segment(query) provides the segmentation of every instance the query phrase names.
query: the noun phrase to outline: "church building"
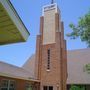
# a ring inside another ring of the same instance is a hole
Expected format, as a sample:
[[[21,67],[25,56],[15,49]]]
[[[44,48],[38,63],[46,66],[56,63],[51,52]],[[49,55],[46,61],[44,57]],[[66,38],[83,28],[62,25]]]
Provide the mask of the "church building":
[[[16,84],[17,83],[13,81],[12,78],[17,79],[18,84],[22,86],[19,87],[17,84],[18,88],[15,90],[20,90],[22,88],[23,88],[22,90],[26,90],[23,87],[24,86],[23,84],[25,80],[27,81],[31,83],[36,83],[36,85],[38,85],[39,90],[66,90],[66,86],[67,72],[67,66],[66,49],[66,41],[64,39],[64,33],[63,22],[61,20],[60,11],[56,3],[52,3],[52,4],[44,6],[43,8],[42,15],[40,18],[40,35],[37,35],[36,51],[35,64],[36,64],[34,68],[33,67],[34,71],[34,73],[33,75],[30,75],[30,69],[28,68],[29,70],[25,70],[25,66],[22,68],[18,68],[11,65],[6,65],[6,63],[1,62],[2,65],[0,65],[1,67],[1,68],[0,68],[2,72],[1,74],[4,75],[4,76],[0,77],[0,79],[5,78],[3,77],[5,76],[9,76],[7,75],[11,74],[11,77],[8,78],[12,80],[3,79],[3,83],[1,79],[1,89],[2,90],[10,90],[12,89],[7,89],[7,87],[6,85],[6,89],[3,85],[5,85],[7,83],[8,86],[8,83],[10,84],[9,86],[14,90],[14,83]],[[32,80],[32,78],[34,74],[35,77]],[[3,68],[2,68],[3,66],[5,67]],[[24,80],[20,80],[23,79],[25,79]],[[27,87],[29,87],[28,84]],[[30,79],[31,81],[28,80]],[[27,90],[29,90],[28,88]],[[5,70],[6,69],[8,70]]]
[[[70,90],[73,84],[74,85],[78,86],[83,85],[84,89],[82,90],[90,90],[90,60],[89,56],[90,58],[89,52],[90,54],[90,49],[70,51],[67,51],[66,46],[66,41],[64,38],[64,24],[62,20],[61,22],[61,13],[59,8],[58,7],[57,3],[53,3],[53,1],[51,4],[43,6],[42,15],[40,18],[40,32],[36,39],[36,50],[35,54],[30,57],[22,67],[19,67],[8,64],[0,61],[0,90]]]

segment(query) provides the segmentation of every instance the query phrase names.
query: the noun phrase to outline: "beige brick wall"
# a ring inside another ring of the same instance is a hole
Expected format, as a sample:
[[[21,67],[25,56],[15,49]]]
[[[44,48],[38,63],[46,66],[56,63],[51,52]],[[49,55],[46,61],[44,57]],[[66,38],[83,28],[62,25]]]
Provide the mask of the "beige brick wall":
[[[55,9],[52,10],[48,11],[47,10],[44,14],[44,26],[43,29],[44,27],[43,34],[43,44],[46,44],[55,43]],[[53,38],[52,36],[53,34]]]

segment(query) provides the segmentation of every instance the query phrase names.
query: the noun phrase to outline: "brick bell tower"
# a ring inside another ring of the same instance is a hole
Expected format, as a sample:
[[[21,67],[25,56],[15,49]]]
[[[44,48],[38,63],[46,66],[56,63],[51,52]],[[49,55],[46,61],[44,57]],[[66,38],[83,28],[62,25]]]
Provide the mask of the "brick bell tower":
[[[67,72],[67,62],[66,45],[66,41],[64,39],[64,33],[63,22],[61,22],[60,10],[59,9],[56,3],[52,3],[49,5],[47,5],[43,7],[42,16],[40,18],[40,35],[37,36],[36,49],[36,76],[38,80],[39,78],[40,82],[40,90],[66,90],[66,86]]]

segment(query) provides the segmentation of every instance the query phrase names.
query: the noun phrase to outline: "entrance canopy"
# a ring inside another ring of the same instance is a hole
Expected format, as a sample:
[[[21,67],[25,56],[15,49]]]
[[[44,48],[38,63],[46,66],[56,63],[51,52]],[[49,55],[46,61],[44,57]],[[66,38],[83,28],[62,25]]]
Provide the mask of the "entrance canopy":
[[[9,0],[0,0],[0,45],[2,45],[12,43],[21,42],[25,42],[30,34],[27,30],[25,26],[17,13],[13,6]]]

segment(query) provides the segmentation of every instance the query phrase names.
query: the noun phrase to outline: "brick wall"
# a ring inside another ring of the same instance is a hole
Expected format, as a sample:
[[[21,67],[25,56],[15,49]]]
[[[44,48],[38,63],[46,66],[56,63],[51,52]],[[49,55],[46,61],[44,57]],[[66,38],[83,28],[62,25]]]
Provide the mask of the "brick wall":
[[[67,72],[67,58],[66,54],[67,56],[66,49],[66,41],[64,39],[64,31],[63,24],[60,20],[59,22],[60,16],[59,18],[59,13],[56,13],[55,16],[55,43],[45,44],[44,46],[43,41],[43,29],[44,17],[41,17],[40,20],[40,35],[37,36],[36,51],[36,63],[37,61],[36,66],[37,64],[36,71],[36,75],[38,80],[39,78],[41,86],[41,90],[43,90],[43,86],[53,86],[54,90],[66,90],[66,86]],[[49,48],[50,52],[50,70],[47,70],[47,58],[48,60],[47,52]],[[52,36],[53,38],[53,35]]]

